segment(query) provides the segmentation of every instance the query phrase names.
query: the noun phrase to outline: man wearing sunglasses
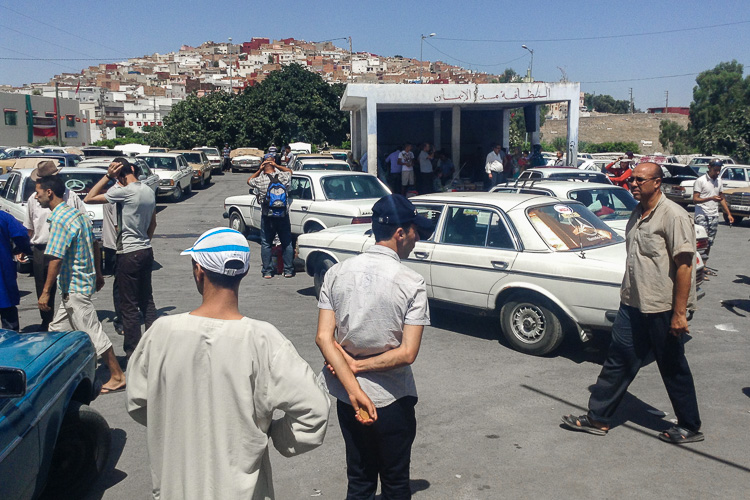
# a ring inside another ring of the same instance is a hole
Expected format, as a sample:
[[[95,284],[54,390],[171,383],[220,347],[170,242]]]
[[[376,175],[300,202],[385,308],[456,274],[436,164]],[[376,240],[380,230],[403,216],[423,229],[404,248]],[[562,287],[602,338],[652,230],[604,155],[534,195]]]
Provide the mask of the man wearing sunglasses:
[[[687,212],[661,193],[662,169],[655,163],[640,163],[634,170],[629,180],[632,194],[639,202],[628,222],[626,232],[626,269],[621,288],[621,304],[614,323],[609,351],[595,386],[591,390],[588,413],[580,416],[568,415],[562,418],[563,427],[596,435],[606,435],[613,421],[613,416],[628,388],[642,365],[653,354],[675,412],[677,424],[657,436],[663,441],[680,444],[702,441],[701,424],[693,378],[684,353],[684,334],[688,334],[687,310],[695,307],[695,272],[694,265],[695,241],[694,226]]]

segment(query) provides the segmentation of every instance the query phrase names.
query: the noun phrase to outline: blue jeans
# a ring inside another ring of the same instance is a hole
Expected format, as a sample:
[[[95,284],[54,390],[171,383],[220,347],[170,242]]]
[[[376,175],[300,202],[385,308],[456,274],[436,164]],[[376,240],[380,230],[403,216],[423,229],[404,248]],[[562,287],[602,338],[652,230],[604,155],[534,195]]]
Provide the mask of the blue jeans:
[[[273,217],[265,216],[261,217],[261,249],[262,271],[262,275],[274,275],[275,271],[272,264],[272,259],[271,250],[275,237],[278,236],[281,243],[284,268],[284,274],[294,274],[293,251],[290,221],[288,215],[284,217]]]

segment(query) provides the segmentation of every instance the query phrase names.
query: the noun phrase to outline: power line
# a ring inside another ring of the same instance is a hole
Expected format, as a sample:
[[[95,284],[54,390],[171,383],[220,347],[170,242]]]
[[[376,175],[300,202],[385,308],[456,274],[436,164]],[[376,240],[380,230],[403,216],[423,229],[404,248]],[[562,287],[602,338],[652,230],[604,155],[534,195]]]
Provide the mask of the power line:
[[[600,81],[582,81],[578,83],[592,84],[593,83],[613,83],[624,82],[641,81],[663,79],[674,78],[699,75],[701,73],[685,73],[687,74],[669,75],[663,76],[649,77],[629,79],[608,80]]]
[[[661,30],[652,32],[632,33],[584,37],[557,38],[537,39],[530,39],[526,38],[518,39],[473,39],[434,37],[434,39],[450,41],[467,42],[506,43],[538,43],[549,42],[576,41],[597,40],[636,37],[644,36],[659,35],[682,32],[695,31],[721,27],[733,26],[750,23],[750,21],[739,21],[712,25],[706,25],[690,28],[684,28],[668,30]]]
[[[54,58],[48,58],[30,57],[26,58],[8,57],[0,57],[0,60],[5,60],[28,61],[94,61],[111,60],[112,58]],[[5,50],[11,50],[10,48]]]
[[[465,61],[450,55],[439,49],[432,44],[426,40],[423,41],[430,46],[438,52],[456,61],[473,66],[491,67],[496,66],[500,66],[508,64],[516,61],[526,57],[525,54],[519,57],[506,62],[499,63],[495,64],[481,64]]]
[[[0,25],[0,28],[17,33],[24,36],[49,44],[62,49],[89,57],[95,57],[90,54],[78,51],[61,45],[54,42],[49,41],[10,27],[4,25]]]
[[[41,60],[38,58],[34,58],[29,54],[12,49],[5,47],[0,46],[0,49],[6,50],[12,52],[25,56],[28,58],[18,59],[25,60]],[[49,63],[62,68],[75,71],[76,72],[80,71],[80,68],[76,68],[69,66],[63,65],[53,61],[48,61]],[[10,57],[6,59],[11,59]],[[2,58],[5,59],[7,58]]]

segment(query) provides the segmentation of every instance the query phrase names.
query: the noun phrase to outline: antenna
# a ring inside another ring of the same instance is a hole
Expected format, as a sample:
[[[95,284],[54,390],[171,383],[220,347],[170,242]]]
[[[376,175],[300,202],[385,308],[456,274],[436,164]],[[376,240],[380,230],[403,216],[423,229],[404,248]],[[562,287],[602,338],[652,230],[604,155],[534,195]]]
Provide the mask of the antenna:
[[[561,81],[562,83],[566,83],[569,81],[565,69],[559,66],[556,67],[561,71],[562,76]]]

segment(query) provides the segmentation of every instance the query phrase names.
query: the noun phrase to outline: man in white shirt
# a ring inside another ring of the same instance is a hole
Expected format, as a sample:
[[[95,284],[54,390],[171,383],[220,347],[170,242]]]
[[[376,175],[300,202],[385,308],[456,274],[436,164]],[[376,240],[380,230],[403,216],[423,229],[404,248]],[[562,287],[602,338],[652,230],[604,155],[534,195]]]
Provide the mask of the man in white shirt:
[[[556,157],[555,161],[553,165],[555,167],[565,167],[565,160],[563,156],[564,156],[562,151],[557,151],[556,153]]]
[[[699,178],[694,182],[693,201],[695,208],[694,222],[706,228],[708,236],[708,246],[704,261],[708,262],[708,255],[717,233],[719,215],[718,206],[721,205],[731,225],[735,222],[724,197],[722,182],[719,175],[723,165],[722,160],[712,159],[709,163],[707,173]],[[707,274],[715,275],[715,271],[706,267]]]
[[[407,143],[401,152],[398,157],[398,163],[401,167],[402,195],[408,191],[414,189],[415,181],[415,177],[413,165],[414,156],[411,150],[413,145]]]
[[[493,146],[493,150],[486,156],[485,169],[489,179],[490,189],[496,185],[505,182],[502,152],[502,148],[500,144],[495,143]]]
[[[428,194],[433,192],[433,180],[434,174],[432,161],[434,157],[434,153],[429,143],[424,143],[422,151],[421,150],[418,157],[420,173],[420,194]]]
[[[164,500],[274,499],[268,441],[284,456],[289,457],[309,451],[322,444],[326,430],[330,402],[309,365],[299,356],[294,347],[273,325],[245,317],[239,312],[237,291],[248,270],[250,253],[246,237],[230,228],[214,228],[202,234],[191,248],[181,253],[192,256],[192,274],[203,303],[193,312],[160,317],[143,336],[128,365],[127,410],[133,419],[146,426],[154,498]]]

